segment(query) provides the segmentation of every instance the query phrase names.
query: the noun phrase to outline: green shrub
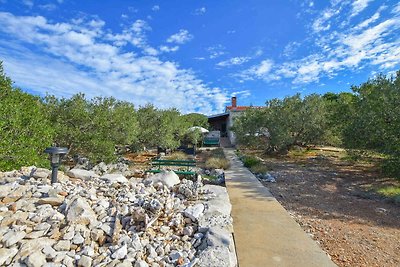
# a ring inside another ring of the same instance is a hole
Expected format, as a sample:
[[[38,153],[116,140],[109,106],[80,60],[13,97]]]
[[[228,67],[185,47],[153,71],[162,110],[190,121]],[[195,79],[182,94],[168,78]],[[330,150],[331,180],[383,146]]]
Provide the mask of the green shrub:
[[[242,161],[243,161],[244,166],[248,168],[252,168],[251,167],[259,164],[262,162],[259,159],[253,156],[244,156]]]
[[[79,155],[87,157],[94,162],[104,161],[105,162],[110,162],[116,159],[115,149],[115,145],[124,145],[131,144],[136,141],[137,133],[137,123],[135,111],[133,105],[127,102],[119,101],[113,98],[95,98],[91,100],[86,100],[83,94],[77,94],[68,99],[63,98],[58,99],[53,96],[46,97],[47,108],[51,122],[54,126],[56,130],[55,141],[59,146],[64,146],[70,149],[69,156]]]
[[[47,155],[43,153],[44,149],[52,145],[52,139],[54,130],[46,115],[44,104],[40,100],[40,98],[27,94],[16,88],[13,88],[11,79],[7,77],[4,72],[0,61],[0,170],[6,171],[7,170],[18,169],[22,166],[33,165],[40,167],[48,167],[49,163]]]
[[[399,203],[400,203],[400,186],[387,186],[389,187],[384,187],[377,190],[378,193],[382,196],[392,199],[394,202]]]
[[[391,158],[384,159],[381,164],[380,166],[383,173],[384,174],[390,177],[394,177],[395,178],[400,179],[400,158],[396,157],[389,157]]]

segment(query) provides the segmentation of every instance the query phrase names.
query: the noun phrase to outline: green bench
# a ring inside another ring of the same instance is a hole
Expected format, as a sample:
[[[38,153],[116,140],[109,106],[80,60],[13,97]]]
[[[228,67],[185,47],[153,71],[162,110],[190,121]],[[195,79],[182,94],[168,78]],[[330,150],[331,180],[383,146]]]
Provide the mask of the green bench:
[[[181,169],[179,170],[173,170],[176,174],[181,175],[196,175],[196,172],[192,171],[192,168],[196,167],[196,161],[194,160],[171,160],[163,159],[165,160],[158,159],[151,161],[152,169],[146,170],[146,172],[155,173],[159,173],[163,171],[162,167],[168,166],[175,167],[181,167]]]
[[[220,138],[216,137],[208,137],[207,139],[207,137],[203,139],[203,145],[206,146],[220,146]]]

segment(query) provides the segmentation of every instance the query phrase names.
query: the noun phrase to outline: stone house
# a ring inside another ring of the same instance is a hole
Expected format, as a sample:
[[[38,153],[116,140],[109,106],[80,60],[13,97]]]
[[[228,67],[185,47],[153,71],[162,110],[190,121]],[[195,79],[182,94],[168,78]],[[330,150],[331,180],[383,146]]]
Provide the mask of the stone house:
[[[244,111],[250,108],[254,108],[251,106],[237,106],[237,97],[231,97],[231,105],[225,107],[225,112],[223,113],[208,116],[208,121],[210,125],[212,130],[216,131],[220,131],[221,135],[221,138],[224,138],[228,140],[232,146],[236,144],[236,138],[234,132],[230,130],[234,123],[236,117],[240,116]]]

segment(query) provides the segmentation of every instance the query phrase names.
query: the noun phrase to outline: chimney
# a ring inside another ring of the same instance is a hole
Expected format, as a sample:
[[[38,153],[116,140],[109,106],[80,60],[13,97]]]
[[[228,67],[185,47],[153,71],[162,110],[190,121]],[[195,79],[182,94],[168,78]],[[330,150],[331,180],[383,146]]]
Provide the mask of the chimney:
[[[236,96],[235,96],[231,98],[232,103],[232,107],[237,107],[237,100]]]

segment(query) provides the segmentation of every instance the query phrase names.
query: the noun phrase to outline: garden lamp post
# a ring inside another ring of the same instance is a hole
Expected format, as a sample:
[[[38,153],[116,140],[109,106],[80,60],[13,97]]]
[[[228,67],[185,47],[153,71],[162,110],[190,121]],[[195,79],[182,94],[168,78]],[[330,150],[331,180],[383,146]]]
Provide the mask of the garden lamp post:
[[[50,156],[50,161],[52,169],[51,182],[51,184],[56,183],[57,183],[58,166],[59,168],[61,161],[61,160],[64,155],[68,153],[68,149],[67,148],[59,147],[47,147],[44,152],[49,154]]]

